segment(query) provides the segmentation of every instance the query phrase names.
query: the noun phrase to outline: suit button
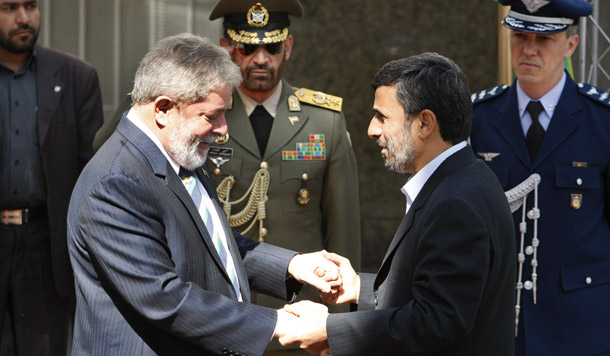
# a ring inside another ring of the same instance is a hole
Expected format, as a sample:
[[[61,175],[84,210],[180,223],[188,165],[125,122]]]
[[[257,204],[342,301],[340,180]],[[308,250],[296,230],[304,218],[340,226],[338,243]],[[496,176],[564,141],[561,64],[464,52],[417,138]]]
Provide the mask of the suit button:
[[[229,354],[229,350],[226,348],[222,348],[221,351],[223,355],[227,355]]]
[[[377,307],[378,304],[378,297],[379,296],[375,295],[374,302]]]
[[[533,287],[533,282],[528,280],[524,284],[524,288],[527,290],[531,290]]]
[[[582,185],[583,182],[581,178],[577,178],[576,182],[578,186]]]

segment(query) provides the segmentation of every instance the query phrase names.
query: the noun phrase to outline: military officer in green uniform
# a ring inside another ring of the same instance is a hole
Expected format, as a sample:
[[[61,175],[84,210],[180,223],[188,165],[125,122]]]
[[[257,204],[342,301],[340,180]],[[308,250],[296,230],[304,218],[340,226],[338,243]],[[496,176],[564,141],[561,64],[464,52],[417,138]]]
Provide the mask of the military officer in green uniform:
[[[354,266],[360,265],[360,228],[358,183],[356,162],[341,109],[342,99],[319,91],[294,87],[281,78],[285,65],[291,55],[294,39],[289,33],[290,15],[300,17],[303,13],[302,5],[296,0],[221,0],[210,14],[210,21],[224,17],[224,35],[219,44],[230,52],[235,62],[241,67],[244,80],[240,86],[234,90],[232,104],[227,113],[228,135],[211,146],[208,156],[210,168],[214,172],[218,193],[233,228],[254,239],[303,252],[325,249],[348,257]],[[259,294],[255,299],[258,304],[279,307],[283,302]],[[320,300],[315,290],[304,288],[298,299]],[[299,350],[270,351],[281,346],[277,343],[271,345],[266,355],[297,354]]]

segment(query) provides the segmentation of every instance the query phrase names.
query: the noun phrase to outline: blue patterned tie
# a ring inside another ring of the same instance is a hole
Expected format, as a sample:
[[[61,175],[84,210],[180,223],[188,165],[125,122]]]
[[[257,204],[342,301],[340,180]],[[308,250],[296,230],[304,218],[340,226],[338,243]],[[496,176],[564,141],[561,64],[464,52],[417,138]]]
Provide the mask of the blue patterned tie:
[[[213,242],[217,252],[230,279],[239,301],[242,301],[239,284],[233,260],[228,248],[226,237],[221,233],[222,225],[220,224],[219,217],[214,208],[212,200],[208,197],[204,200],[202,190],[204,189],[201,183],[198,183],[194,172],[180,168],[179,174],[184,185],[196,206],[202,218],[208,232]]]

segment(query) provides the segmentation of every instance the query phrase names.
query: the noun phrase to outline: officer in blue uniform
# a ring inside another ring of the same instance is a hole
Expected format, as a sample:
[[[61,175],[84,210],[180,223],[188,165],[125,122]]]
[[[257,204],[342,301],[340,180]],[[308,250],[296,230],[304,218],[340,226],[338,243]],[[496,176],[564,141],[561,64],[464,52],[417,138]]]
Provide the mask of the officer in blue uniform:
[[[510,29],[511,62],[517,78],[516,83],[510,87],[502,85],[473,94],[474,112],[471,142],[473,150],[487,162],[505,189],[509,190],[536,172],[542,177],[538,190],[538,205],[540,212],[537,228],[539,243],[536,254],[532,254],[532,222],[528,222],[524,242],[523,287],[521,295],[516,342],[516,355],[610,355],[610,96],[608,92],[586,84],[576,84],[564,70],[564,60],[576,50],[579,40],[575,26],[579,17],[588,16],[593,9],[586,0],[500,0],[500,4],[512,6],[502,23]],[[514,213],[516,223],[521,222],[521,211]],[[528,199],[527,210],[531,208],[534,199]]]

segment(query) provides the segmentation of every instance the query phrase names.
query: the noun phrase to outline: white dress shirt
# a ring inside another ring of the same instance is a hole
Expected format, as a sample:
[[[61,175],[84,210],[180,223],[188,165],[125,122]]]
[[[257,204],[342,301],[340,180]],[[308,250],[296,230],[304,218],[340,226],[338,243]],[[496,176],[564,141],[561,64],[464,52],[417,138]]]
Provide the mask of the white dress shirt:
[[[455,145],[454,145],[443,152],[427,164],[418,172],[408,180],[406,184],[401,188],[401,192],[406,196],[406,209],[405,214],[408,212],[413,202],[429,178],[436,170],[447,158],[467,145],[466,141],[463,141]]]
[[[566,81],[566,73],[564,72],[562,77],[558,84],[538,100],[531,99],[523,90],[520,86],[519,82],[517,80],[517,94],[519,114],[522,127],[525,136],[532,123],[532,120],[526,108],[530,101],[540,101],[544,109],[540,114],[538,120],[546,132],[550,123],[550,122],[555,109],[558,103]]]

